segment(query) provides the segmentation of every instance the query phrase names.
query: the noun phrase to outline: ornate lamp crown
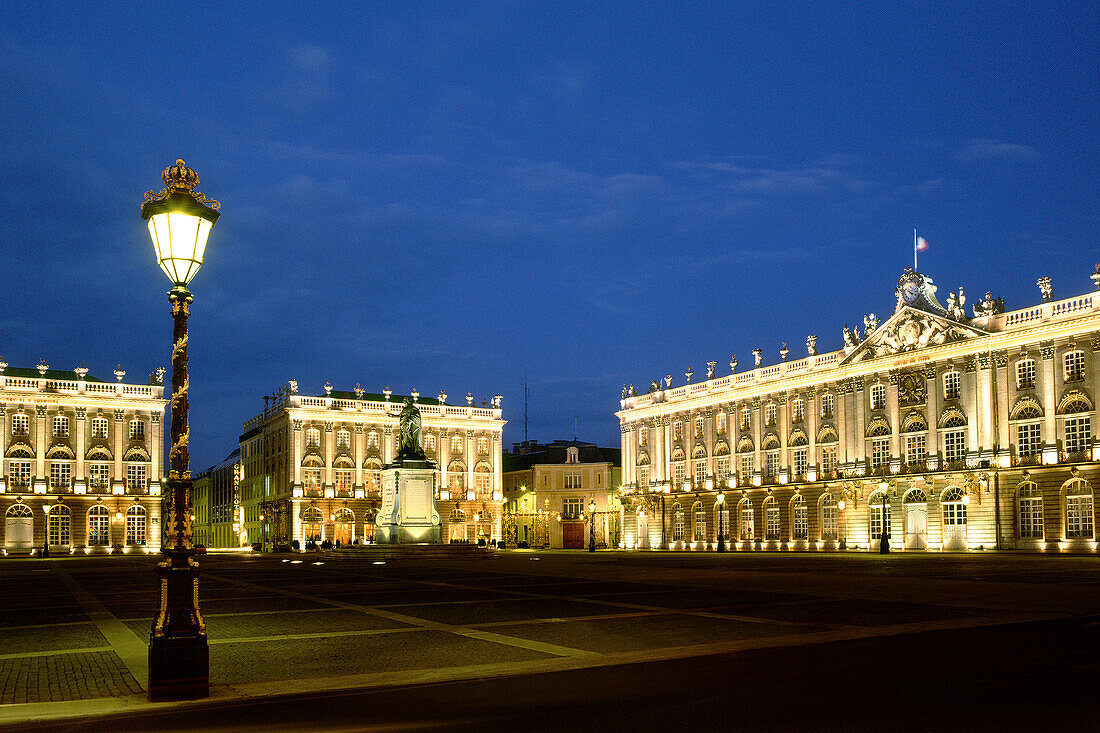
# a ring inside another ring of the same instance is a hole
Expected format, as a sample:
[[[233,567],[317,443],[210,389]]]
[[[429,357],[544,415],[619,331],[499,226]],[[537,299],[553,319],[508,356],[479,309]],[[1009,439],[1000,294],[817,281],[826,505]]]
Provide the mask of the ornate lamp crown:
[[[198,174],[192,169],[186,165],[183,159],[177,159],[175,163],[165,169],[161,175],[166,188],[159,192],[147,191],[144,197],[144,202],[163,200],[177,193],[185,194],[193,198],[198,202],[216,210],[220,209],[220,202],[207,198],[201,193],[195,190],[200,181]]]

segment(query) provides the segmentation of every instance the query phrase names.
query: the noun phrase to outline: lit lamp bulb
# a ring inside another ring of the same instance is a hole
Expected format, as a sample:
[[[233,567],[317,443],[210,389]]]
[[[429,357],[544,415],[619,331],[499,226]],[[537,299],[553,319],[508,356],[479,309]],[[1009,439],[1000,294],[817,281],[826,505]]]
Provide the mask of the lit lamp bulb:
[[[843,511],[845,508],[846,504],[844,500],[840,500],[837,504],[838,510]]]
[[[970,501],[970,499],[969,495],[964,495],[962,499],[962,503],[965,505],[969,505]]]
[[[147,221],[158,264],[176,287],[185,289],[201,266],[210,230],[220,216],[218,202],[208,200],[195,190],[200,177],[179,158],[174,165],[167,168],[162,175],[166,189],[156,194],[150,192],[142,206],[141,215]]]

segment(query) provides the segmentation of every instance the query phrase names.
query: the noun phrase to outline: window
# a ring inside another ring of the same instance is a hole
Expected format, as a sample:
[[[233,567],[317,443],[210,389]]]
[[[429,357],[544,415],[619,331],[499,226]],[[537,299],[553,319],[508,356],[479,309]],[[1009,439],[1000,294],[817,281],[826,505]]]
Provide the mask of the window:
[[[747,407],[743,407],[740,411],[740,431],[749,431],[751,424],[751,410]]]
[[[97,417],[92,419],[91,437],[104,439],[108,437],[108,422],[107,418]]]
[[[105,462],[88,463],[88,477],[91,488],[98,490],[106,490],[110,485],[110,464]]]
[[[716,417],[716,431],[718,435],[724,435],[727,431],[727,415],[723,412],[719,412]]]
[[[728,541],[730,538],[730,512],[727,504],[723,502],[715,505],[716,539],[719,535]]]
[[[477,438],[476,444],[478,455],[488,455],[488,440],[486,436],[481,436]]]
[[[647,488],[649,485],[648,466],[639,466],[637,472],[637,483],[639,488]]]
[[[487,468],[482,469],[475,469],[474,480],[474,490],[477,497],[482,498],[489,498],[491,491],[491,478]]]
[[[793,423],[800,423],[804,421],[805,411],[805,401],[801,398],[796,398],[791,401],[791,418]]]
[[[765,477],[772,478],[778,476],[780,465],[780,458],[778,449],[775,449],[766,451]]]
[[[960,396],[960,373],[956,371],[944,373],[943,380],[944,399],[958,399]]]
[[[137,505],[133,505],[128,508],[126,514],[126,545],[139,546],[146,544],[146,512],[144,508]]]
[[[1087,451],[1091,438],[1091,421],[1088,415],[1069,417],[1064,418],[1064,451],[1068,454],[1072,454]]]
[[[715,475],[724,487],[724,481],[729,475],[729,457],[726,456],[715,458]]]
[[[699,489],[703,487],[705,478],[707,473],[706,459],[700,459],[695,461],[694,462],[694,474],[695,488]]]
[[[316,428],[309,428],[306,432],[306,448],[320,448],[320,431]]]
[[[582,473],[564,473],[564,488],[569,489],[582,489]]]
[[[755,472],[754,455],[750,453],[751,454],[741,454],[740,460],[741,472],[741,478],[742,482],[747,482],[751,480]]]
[[[1092,538],[1094,521],[1093,510],[1093,498],[1087,483],[1082,479],[1074,479],[1067,483],[1065,491],[1066,497],[1065,505],[1066,511],[1065,523],[1067,539]]]
[[[871,464],[872,468],[880,468],[887,465],[890,457],[889,442],[889,438],[877,438],[871,440]]]
[[[351,492],[353,481],[353,471],[349,469],[337,469],[335,472],[335,489],[338,491]]]
[[[47,533],[49,544],[53,546],[67,546],[71,544],[71,511],[66,505],[55,505],[50,511],[48,516]]]
[[[54,437],[69,437],[69,419],[64,416],[55,416],[53,420],[53,433]]]
[[[794,498],[791,508],[792,514],[792,539],[799,540],[805,540],[808,536],[808,525],[805,500],[800,496]]]
[[[780,511],[778,503],[773,497],[769,497],[764,503],[765,527],[765,538],[769,540],[778,540],[780,536]]]
[[[1018,390],[1035,388],[1035,376],[1036,372],[1035,365],[1035,361],[1031,359],[1022,359],[1016,363],[1016,386]]]
[[[885,409],[886,403],[886,387],[883,385],[872,385],[870,393],[870,406],[872,410],[881,410]]]
[[[944,458],[947,463],[957,463],[964,460],[966,451],[965,444],[965,431],[961,430],[949,431],[944,433]]]
[[[674,542],[680,542],[684,540],[685,524],[684,513],[682,507],[677,503],[673,508],[673,534],[672,538]]]
[[[12,416],[12,436],[25,436],[29,435],[29,416],[26,414],[19,413]]]
[[[373,493],[377,493],[380,489],[380,485],[381,465],[374,463],[368,463],[365,468],[364,478],[365,490],[368,494]],[[454,474],[451,474],[450,479],[453,483],[454,479]]]
[[[674,463],[672,466],[673,482],[673,490],[677,491],[682,490],[685,480],[685,463],[681,461]]]
[[[905,457],[907,465],[911,467],[920,467],[925,463],[927,455],[926,442],[926,435],[907,435],[905,441]]]
[[[696,438],[701,438],[704,434],[704,420],[701,416],[694,419],[694,434]]]
[[[1016,426],[1017,432],[1017,455],[1022,458],[1027,458],[1038,456],[1042,450],[1041,427],[1041,422],[1019,424]]]
[[[350,450],[351,444],[350,431],[343,429],[336,431],[336,446],[337,450]]]
[[[310,490],[319,491],[321,488],[321,468],[309,467],[302,470],[303,483],[305,490]]]
[[[322,538],[323,515],[321,511],[315,507],[309,507],[302,511],[301,516],[303,538],[307,542],[320,542]]]
[[[826,494],[822,499],[821,505],[822,539],[829,540],[836,540],[838,537],[838,508],[836,500],[830,495]]]
[[[561,515],[572,517],[580,516],[584,511],[584,500],[576,496],[571,496],[566,499],[561,500]]]
[[[793,473],[798,476],[805,476],[808,466],[808,457],[807,448],[801,447],[792,450],[792,465]]]
[[[31,481],[31,470],[32,464],[30,461],[14,460],[10,460],[8,466],[8,485],[12,488],[29,488]]]
[[[742,540],[750,540],[754,538],[754,513],[752,505],[750,501],[746,500],[741,503],[740,513],[740,536]]]
[[[837,448],[834,446],[826,446],[821,448],[821,463],[823,472],[828,475],[835,471],[837,466]]]
[[[821,398],[821,415],[822,419],[830,419],[833,417],[835,406],[835,396],[830,393],[824,393]]]
[[[126,465],[126,488],[129,493],[142,492],[146,489],[147,471],[147,466],[143,463],[131,463]]]
[[[1043,506],[1042,497],[1037,484],[1030,482],[1025,482],[1018,488],[1018,530],[1020,538],[1035,539],[1041,539],[1043,535]]]
[[[435,435],[429,433],[424,436],[424,440],[425,444],[424,447],[427,452],[434,453],[436,450],[437,441]]]
[[[683,421],[676,421],[674,424],[674,440],[679,441],[683,439]]]
[[[884,518],[883,505],[886,500],[886,495],[881,492],[877,492],[870,497],[868,505],[869,511],[871,540],[881,540],[883,531],[883,520]],[[886,502],[885,521],[885,529],[887,535],[891,534],[890,509],[890,505]]]
[[[696,542],[706,542],[706,512],[701,502],[697,502],[694,506],[694,525],[693,540]]]
[[[766,427],[774,427],[777,419],[777,408],[775,404],[770,402],[765,406],[764,421]]]
[[[1083,351],[1078,350],[1065,353],[1063,356],[1063,363],[1064,381],[1069,382],[1083,380],[1085,375],[1085,356]]]
[[[99,505],[95,505],[90,508],[87,515],[88,523],[88,545],[93,546],[106,546],[110,544],[109,534],[110,526],[110,521],[109,512],[106,507]]]
[[[71,480],[72,462],[68,461],[51,461],[49,469],[50,471],[50,487],[51,491],[68,491],[71,487]]]
[[[639,446],[644,447],[648,446],[648,434],[649,430],[645,427],[641,427],[638,431],[638,438]]]
[[[131,420],[129,424],[129,436],[131,441],[143,441],[145,438],[145,423],[141,420]]]
[[[453,455],[461,455],[463,452],[462,438],[459,436],[452,436],[451,441],[451,445],[450,450]]]
[[[943,521],[946,535],[950,534],[950,528],[964,527],[967,523],[966,506],[962,492],[956,487],[952,487],[945,492],[942,499]]]

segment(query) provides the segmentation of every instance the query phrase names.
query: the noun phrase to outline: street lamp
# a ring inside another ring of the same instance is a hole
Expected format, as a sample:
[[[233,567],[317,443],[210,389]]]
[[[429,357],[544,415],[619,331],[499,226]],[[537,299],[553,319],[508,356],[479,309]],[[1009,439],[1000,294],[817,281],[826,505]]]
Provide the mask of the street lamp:
[[[149,652],[149,697],[154,701],[193,699],[209,695],[209,665],[206,626],[198,607],[198,566],[193,558],[192,534],[193,524],[189,454],[187,349],[188,345],[187,319],[192,296],[186,287],[202,264],[208,234],[219,217],[219,202],[208,200],[195,190],[200,177],[180,159],[163,171],[164,188],[160,193],[146,192],[141,209],[142,218],[147,222],[157,261],[174,286],[168,293],[174,323],[172,359],[171,438],[166,515],[166,558],[157,564],[160,606],[152,625]]]
[[[717,552],[722,553],[726,551],[725,539],[723,530],[724,498],[724,493],[720,491],[717,498],[718,504],[718,538],[716,550]]]
[[[880,537],[880,546],[879,550],[880,554],[889,554],[890,550],[889,543],[888,518],[888,492],[889,484],[884,480],[879,483],[879,488],[882,494],[882,521]]]
[[[588,552],[595,552],[596,548],[595,541],[595,512],[596,506],[594,497],[591,497],[588,505],[589,511],[589,516],[590,528]]]

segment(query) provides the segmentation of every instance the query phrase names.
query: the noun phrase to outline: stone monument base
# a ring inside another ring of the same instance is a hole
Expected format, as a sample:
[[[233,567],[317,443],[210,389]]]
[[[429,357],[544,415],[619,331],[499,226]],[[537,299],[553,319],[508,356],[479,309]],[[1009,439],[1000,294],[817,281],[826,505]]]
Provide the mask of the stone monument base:
[[[376,519],[375,534],[375,543],[381,545],[426,543],[439,544],[441,540],[441,520],[435,506],[435,465],[432,461],[404,459],[387,466],[382,470],[382,506]]]

